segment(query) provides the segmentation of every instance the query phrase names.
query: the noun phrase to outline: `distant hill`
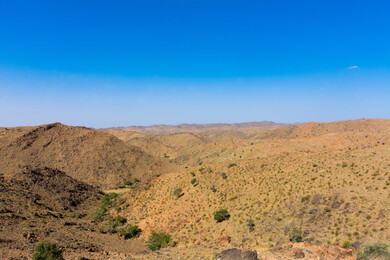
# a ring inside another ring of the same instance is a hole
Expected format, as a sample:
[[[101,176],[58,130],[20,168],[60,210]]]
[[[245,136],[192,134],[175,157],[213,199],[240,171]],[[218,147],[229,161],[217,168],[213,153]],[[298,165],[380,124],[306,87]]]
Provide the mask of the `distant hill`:
[[[209,133],[213,131],[224,131],[229,130],[229,131],[241,129],[256,128],[275,128],[288,125],[288,124],[277,123],[269,121],[263,121],[259,122],[235,123],[226,123],[204,124],[190,124],[168,125],[162,125],[142,126],[138,126],[120,127],[115,129],[130,131],[135,131],[140,133],[144,133],[150,135],[167,135],[177,133],[189,132],[196,133]]]
[[[35,127],[0,128],[0,168],[0,172],[7,173],[17,172],[22,166],[27,165],[56,168],[66,172],[72,177],[90,184],[105,187],[112,187],[119,184],[124,184],[125,181],[132,181],[136,178],[142,181],[146,181],[151,180],[154,176],[174,170],[176,167],[168,163],[145,152],[140,148],[126,143],[111,135],[103,132],[83,127],[75,127],[63,125],[59,123],[52,124]]]

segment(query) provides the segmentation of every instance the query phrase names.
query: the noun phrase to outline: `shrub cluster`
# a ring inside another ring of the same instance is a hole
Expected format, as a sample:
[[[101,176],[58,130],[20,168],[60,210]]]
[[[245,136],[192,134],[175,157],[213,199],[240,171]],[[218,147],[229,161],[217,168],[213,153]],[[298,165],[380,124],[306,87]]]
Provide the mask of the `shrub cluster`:
[[[97,221],[101,220],[103,216],[107,211],[110,206],[112,206],[113,202],[113,198],[114,199],[119,195],[115,193],[107,193],[109,194],[105,194],[101,200],[101,206],[96,210],[94,215],[93,220]]]
[[[149,249],[150,249],[153,251],[155,251],[168,246],[171,245],[172,245],[172,239],[170,235],[163,232],[161,232],[151,231],[151,235],[149,237],[147,242],[148,244]]]
[[[300,229],[296,229],[294,228],[290,233],[289,235],[290,239],[291,242],[295,243],[302,242],[302,231]]]
[[[40,241],[34,244],[34,252],[32,258],[34,260],[55,260],[62,259],[61,251],[58,248],[56,244],[50,242],[44,241]]]

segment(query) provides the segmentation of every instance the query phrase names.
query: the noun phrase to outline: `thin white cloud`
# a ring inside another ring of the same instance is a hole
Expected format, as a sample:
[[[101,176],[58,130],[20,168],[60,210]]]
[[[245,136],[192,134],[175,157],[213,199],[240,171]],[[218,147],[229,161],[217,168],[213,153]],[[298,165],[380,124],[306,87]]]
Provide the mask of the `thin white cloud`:
[[[358,69],[360,67],[356,66],[352,66],[348,67],[348,69]]]

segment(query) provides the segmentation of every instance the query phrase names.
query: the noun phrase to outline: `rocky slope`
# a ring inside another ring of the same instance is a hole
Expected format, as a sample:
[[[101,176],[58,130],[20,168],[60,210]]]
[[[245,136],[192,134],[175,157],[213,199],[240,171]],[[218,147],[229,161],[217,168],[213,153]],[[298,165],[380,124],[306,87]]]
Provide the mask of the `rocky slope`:
[[[37,127],[3,128],[0,129],[0,156],[2,159],[0,162],[0,172],[5,173],[15,172],[25,165],[32,165],[41,167],[45,166],[60,169],[76,179],[81,180],[87,183],[104,187],[112,187],[120,184],[124,184],[128,180],[132,181],[136,178],[142,181],[147,181],[158,175],[175,170],[175,166],[168,162],[155,157],[145,152],[138,147],[127,144],[113,136],[99,131],[82,127],[73,127],[56,123]]]

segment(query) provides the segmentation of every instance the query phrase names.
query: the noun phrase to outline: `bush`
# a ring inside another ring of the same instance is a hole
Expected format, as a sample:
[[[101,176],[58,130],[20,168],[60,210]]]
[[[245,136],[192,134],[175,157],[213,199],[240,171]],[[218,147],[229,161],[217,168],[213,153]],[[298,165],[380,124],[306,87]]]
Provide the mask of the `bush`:
[[[123,217],[119,215],[115,217],[114,220],[115,221],[119,223],[124,224],[127,222],[126,218]]]
[[[295,229],[295,227],[292,231],[291,233],[290,231],[289,238],[290,236],[290,241],[294,243],[301,242],[303,238],[302,237],[302,231],[299,229]]]
[[[152,231],[151,234],[148,239],[148,247],[153,251],[155,251],[168,246],[168,245],[172,244],[172,240],[170,235],[163,232],[160,232]]]
[[[32,255],[33,260],[53,260],[62,259],[61,253],[56,244],[50,242],[44,241],[38,241],[34,246],[34,250],[33,257]]]
[[[214,213],[214,218],[217,222],[221,222],[225,220],[228,220],[230,218],[230,214],[228,213],[227,209],[222,209]]]
[[[103,205],[102,205],[95,211],[94,215],[93,220],[97,221],[102,219],[103,215],[107,212],[107,208]]]
[[[119,195],[115,193],[108,193],[103,196],[101,200],[101,206],[95,211],[94,215],[93,220],[98,221],[100,221],[105,213],[107,212],[107,208],[111,206],[113,203],[112,199],[113,200]]]
[[[255,231],[254,230],[255,225],[253,219],[249,219],[247,225],[249,227],[249,231],[251,232]]]
[[[191,181],[191,184],[195,184],[197,180],[195,179],[197,178],[193,178]]]
[[[141,233],[141,230],[138,226],[129,224],[129,225],[126,226],[126,228],[122,228],[118,230],[118,233],[124,237],[126,239],[128,239],[136,237]]]
[[[344,243],[342,245],[342,247],[346,249],[350,249],[352,245],[350,241],[348,240],[344,241]]]
[[[109,194],[105,194],[102,199],[102,201],[101,199],[102,205],[108,206],[112,204],[112,199],[116,198],[119,195],[115,193],[107,193]]]
[[[118,222],[112,220],[108,220],[110,221],[103,222],[99,227],[101,233],[108,233],[112,234],[117,232]]]
[[[381,260],[390,259],[390,256],[389,245],[388,245],[384,243],[376,243],[369,245],[365,245],[364,250],[365,251],[361,252],[357,255],[357,259],[360,260],[365,260],[376,259]]]
[[[227,177],[226,173],[223,173],[221,174],[223,179],[227,179]]]
[[[178,198],[182,196],[183,195],[182,190],[181,188],[178,188],[174,190],[173,194]]]
[[[237,165],[236,163],[231,163],[228,165],[228,169],[229,168],[233,167]]]
[[[301,202],[304,202],[309,200],[310,199],[310,195],[307,195],[301,198]]]

